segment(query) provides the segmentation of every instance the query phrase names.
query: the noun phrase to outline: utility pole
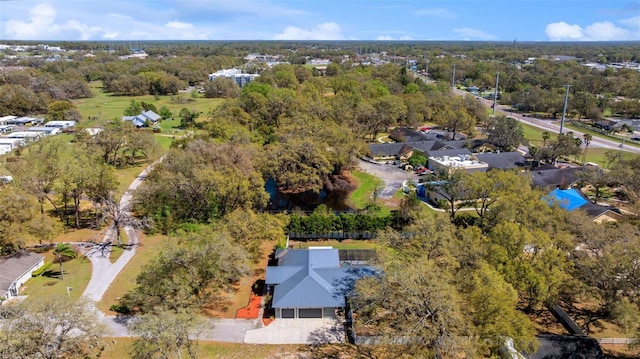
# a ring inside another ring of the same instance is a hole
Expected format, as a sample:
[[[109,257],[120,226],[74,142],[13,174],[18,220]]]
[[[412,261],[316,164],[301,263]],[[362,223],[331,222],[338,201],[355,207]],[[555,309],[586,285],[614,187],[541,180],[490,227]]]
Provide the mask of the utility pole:
[[[564,103],[563,108],[562,116],[561,120],[560,129],[559,133],[562,134],[563,132],[564,125],[565,121],[566,111],[568,99],[569,89],[572,86],[570,85],[564,85],[566,88]]]
[[[493,100],[493,108],[492,115],[496,116],[495,115],[496,111],[498,92],[499,76],[499,71],[498,71],[496,76],[496,80],[494,96]]]
[[[456,66],[454,63],[453,68],[452,76],[451,87],[452,91],[454,90],[455,86],[455,78]]]

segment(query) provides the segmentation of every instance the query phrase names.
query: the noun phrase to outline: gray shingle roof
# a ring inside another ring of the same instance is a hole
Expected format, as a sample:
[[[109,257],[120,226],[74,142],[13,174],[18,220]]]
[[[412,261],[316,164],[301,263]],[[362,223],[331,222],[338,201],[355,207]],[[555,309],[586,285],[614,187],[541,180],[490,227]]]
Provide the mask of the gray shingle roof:
[[[533,180],[533,184],[535,187],[542,188],[564,186],[568,186],[578,181],[578,172],[583,170],[579,166],[574,168],[563,168],[541,169],[534,169],[531,173]]]
[[[43,260],[43,256],[39,254],[31,252],[19,252],[6,259],[0,261],[0,297],[6,294],[12,283],[21,277],[36,264]]]
[[[488,153],[476,154],[476,157],[481,161],[489,164],[489,168],[502,169],[509,169],[518,167],[526,165],[526,159],[518,152],[503,152],[501,153]]]

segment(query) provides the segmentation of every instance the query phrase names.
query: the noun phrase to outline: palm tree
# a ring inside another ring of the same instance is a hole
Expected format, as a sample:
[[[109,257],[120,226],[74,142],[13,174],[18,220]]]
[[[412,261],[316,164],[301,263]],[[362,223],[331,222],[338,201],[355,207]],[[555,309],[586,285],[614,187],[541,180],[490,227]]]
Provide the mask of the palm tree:
[[[76,258],[77,254],[73,249],[68,243],[59,243],[54,250],[53,253],[56,257],[57,261],[58,261],[60,266],[60,270],[61,280],[63,280],[63,273],[62,262],[71,259]]]
[[[549,139],[550,139],[551,135],[548,131],[544,131],[543,133],[542,131],[543,147],[546,147],[546,144]]]
[[[586,159],[588,147],[592,139],[592,135],[588,133],[585,133],[583,137],[584,139],[585,149],[583,157],[583,161],[582,162],[584,166]]]

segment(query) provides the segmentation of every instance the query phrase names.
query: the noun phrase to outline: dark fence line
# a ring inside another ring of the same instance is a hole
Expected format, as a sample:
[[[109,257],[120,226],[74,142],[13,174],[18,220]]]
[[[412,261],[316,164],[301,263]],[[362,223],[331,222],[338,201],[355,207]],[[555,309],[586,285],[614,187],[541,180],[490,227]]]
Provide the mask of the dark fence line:
[[[294,240],[301,240],[305,241],[312,240],[322,240],[326,239],[343,240],[351,239],[360,240],[376,239],[376,234],[372,232],[352,232],[332,231],[329,232],[313,233],[306,233],[290,232],[288,233],[289,239]]]

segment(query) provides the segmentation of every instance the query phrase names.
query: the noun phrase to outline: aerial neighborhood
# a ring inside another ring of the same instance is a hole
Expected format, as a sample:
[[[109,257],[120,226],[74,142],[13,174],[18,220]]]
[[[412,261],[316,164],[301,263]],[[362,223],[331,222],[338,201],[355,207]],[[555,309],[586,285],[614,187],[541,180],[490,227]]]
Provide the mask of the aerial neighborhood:
[[[361,358],[638,358],[640,315],[638,256],[640,244],[640,72],[637,44],[578,43],[562,48],[543,43],[331,41],[267,42],[40,42],[4,41],[0,46],[0,358],[167,358],[172,357]]]

